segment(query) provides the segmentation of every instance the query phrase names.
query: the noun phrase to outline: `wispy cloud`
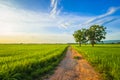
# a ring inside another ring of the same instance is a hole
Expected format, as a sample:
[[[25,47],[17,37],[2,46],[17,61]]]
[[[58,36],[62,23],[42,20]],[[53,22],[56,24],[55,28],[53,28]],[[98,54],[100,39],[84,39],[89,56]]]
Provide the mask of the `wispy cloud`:
[[[118,20],[120,18],[111,18],[113,19],[108,19],[102,22],[101,21],[101,25],[105,25],[114,21]]]
[[[59,16],[60,11],[61,10],[57,8],[58,6],[58,0],[51,0],[51,6],[50,17],[55,18],[58,14]]]
[[[61,22],[72,21],[77,21],[81,20],[85,21],[87,19],[84,17],[80,17],[76,15],[69,15],[71,14],[65,15],[57,15],[56,18],[52,18],[50,17],[50,13],[47,13],[39,11],[36,12],[31,10],[25,10],[21,8],[19,8],[15,6],[13,5],[15,4],[11,4],[8,2],[4,2],[6,3],[0,3],[0,12],[1,10],[0,15],[0,36],[4,41],[5,39],[9,41],[9,40],[16,41],[14,40],[19,41],[17,42],[22,41],[29,41],[27,40],[35,41],[31,39],[33,39],[34,36],[38,41],[38,42],[40,41],[41,43],[41,39],[36,38],[39,37],[40,37],[44,39],[43,41],[44,43],[46,38],[46,40],[50,40],[52,43],[52,39],[54,39],[53,42],[69,42],[70,40],[73,41],[73,38],[71,34],[62,34],[66,32],[63,32],[65,31],[63,27],[63,26],[60,25]],[[53,34],[53,32],[47,31],[48,28],[52,30],[53,30],[57,29],[59,32]],[[69,25],[67,22],[66,25]],[[62,30],[64,30],[62,31],[63,33],[61,33],[61,31]],[[15,39],[17,38],[19,39],[17,40]],[[38,34],[37,36],[35,35]],[[53,35],[56,34],[55,36]],[[17,37],[21,37],[19,38]],[[29,35],[26,35],[27,34]],[[47,35],[44,35],[45,34]],[[25,35],[27,36],[24,36]],[[2,37],[3,36],[5,37]],[[30,37],[27,37],[28,36]],[[47,37],[44,37],[45,36]]]
[[[71,23],[70,22],[67,22],[63,23],[62,25],[62,23],[59,25],[65,29],[69,28],[66,26],[71,26]]]
[[[102,20],[102,22],[107,24],[107,22],[103,19],[113,14],[118,10],[120,10],[120,7],[112,7],[110,8],[109,9],[107,13],[106,11],[106,13],[93,18],[89,20],[82,24],[79,25],[82,25],[87,26],[93,24],[98,24],[100,23],[96,23]],[[118,19],[113,19],[116,20]],[[114,20],[110,21],[111,22]]]
[[[87,25],[98,23],[98,24],[102,24],[104,25],[117,20],[119,19],[115,17],[114,16],[110,18],[108,17],[115,12],[120,9],[118,8],[110,8],[107,13],[104,14],[99,16],[82,16],[68,13],[66,14],[59,14],[60,10],[59,8],[58,10],[58,5],[59,1],[57,0],[51,0],[51,6],[50,4],[51,9],[50,13],[46,12],[38,11],[27,10],[27,9],[25,10],[21,8],[16,7],[14,4],[10,4],[10,1],[8,0],[8,2],[3,1],[3,2],[0,1],[0,36],[6,36],[6,40],[8,36],[20,36],[19,40],[24,38],[25,37],[26,37],[24,40],[28,41],[28,40],[33,39],[33,36],[36,40],[33,40],[37,42],[38,39],[38,41],[39,41],[43,40],[43,43],[45,39],[48,40],[55,42],[55,41],[60,42],[69,42],[70,40],[73,41],[73,38],[71,34],[76,30],[81,28],[86,26],[85,25],[86,24]],[[47,31],[48,28],[52,30],[55,30],[60,31],[56,33],[58,34],[51,32]],[[44,38],[44,40],[42,39],[38,38],[40,39],[36,38],[39,37]],[[83,25],[81,27],[80,25],[81,24],[85,24]],[[27,35],[26,36],[22,36],[25,35]],[[27,37],[28,36],[30,37],[27,38]],[[13,38],[14,40],[15,38],[15,37]],[[67,34],[62,34],[65,33]],[[59,39],[54,39],[57,38]],[[12,39],[12,37],[10,38]],[[54,35],[55,34],[57,35]],[[45,36],[47,37],[44,37]]]
[[[69,21],[63,22],[60,24],[63,28],[67,29],[69,26],[76,26],[80,28],[84,27],[88,27],[94,24],[104,25],[112,22],[116,20],[118,20],[118,18],[116,18],[116,17],[111,19],[111,18],[108,17],[113,14],[118,10],[120,10],[120,7],[112,7],[108,9],[108,11],[104,14],[94,17],[94,16],[90,18],[87,18],[89,19],[84,22],[79,22],[82,20],[78,20],[77,23],[78,24],[73,24],[77,22],[73,20],[72,22],[67,22]],[[72,18],[72,17],[71,16],[71,18]],[[105,19],[106,18],[108,19]]]

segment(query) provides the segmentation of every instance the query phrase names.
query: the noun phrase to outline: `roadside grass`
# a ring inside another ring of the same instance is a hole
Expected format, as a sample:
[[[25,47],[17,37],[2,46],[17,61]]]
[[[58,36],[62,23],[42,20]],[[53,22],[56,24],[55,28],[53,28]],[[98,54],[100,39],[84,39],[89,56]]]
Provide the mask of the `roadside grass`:
[[[62,45],[58,44],[60,45],[55,44],[57,45],[43,44],[1,44],[0,47],[0,80],[31,80],[39,78],[39,79],[42,78],[43,75],[51,73],[52,71],[59,63],[64,56],[67,49],[67,45]]]
[[[77,45],[72,45],[72,47],[76,49],[79,53],[83,55],[83,57],[87,59],[88,61],[89,62],[90,62],[93,67],[94,65],[94,67],[101,75],[103,79],[104,80],[120,80],[120,44],[102,44],[104,45],[100,44],[102,45],[95,45],[95,47],[91,47],[91,45],[84,45],[81,47],[80,47]]]

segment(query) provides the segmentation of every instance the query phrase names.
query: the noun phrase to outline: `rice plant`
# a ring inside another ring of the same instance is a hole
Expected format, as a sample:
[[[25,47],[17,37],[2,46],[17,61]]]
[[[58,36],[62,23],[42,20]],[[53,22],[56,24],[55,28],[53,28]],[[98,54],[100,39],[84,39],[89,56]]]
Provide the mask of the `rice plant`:
[[[103,44],[105,45],[97,45],[94,47],[89,46],[91,45],[85,45],[81,47],[77,46],[78,45],[73,45],[74,48],[88,60],[102,76],[103,79],[106,80],[120,80],[120,45],[118,44],[110,44],[112,45],[108,44]]]
[[[51,72],[53,68],[54,69],[57,64],[58,66],[58,64],[63,57],[66,50],[67,45],[59,45],[55,44],[57,45],[43,44],[45,45],[41,44],[1,44],[0,47],[0,80],[31,80],[36,79],[41,77],[45,74],[49,74],[50,70]]]

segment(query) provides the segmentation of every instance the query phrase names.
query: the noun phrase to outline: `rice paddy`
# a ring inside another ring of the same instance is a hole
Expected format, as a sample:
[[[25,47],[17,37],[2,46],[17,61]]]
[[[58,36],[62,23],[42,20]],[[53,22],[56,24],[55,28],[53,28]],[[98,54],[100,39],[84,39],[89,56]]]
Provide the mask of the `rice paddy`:
[[[103,79],[104,80],[120,80],[120,45],[118,44],[104,44],[102,45],[96,45],[95,47],[91,47],[91,45],[84,45],[81,47],[80,47],[77,45],[72,45],[73,47],[74,48],[81,54],[85,57],[84,58],[88,60],[88,63],[89,61],[91,65],[95,67],[95,68],[101,75]]]
[[[45,74],[47,74],[55,68],[64,56],[64,52],[66,51],[67,45],[61,45],[43,44],[45,45],[41,44],[1,44],[0,47],[0,80],[32,80],[40,77],[44,75]]]

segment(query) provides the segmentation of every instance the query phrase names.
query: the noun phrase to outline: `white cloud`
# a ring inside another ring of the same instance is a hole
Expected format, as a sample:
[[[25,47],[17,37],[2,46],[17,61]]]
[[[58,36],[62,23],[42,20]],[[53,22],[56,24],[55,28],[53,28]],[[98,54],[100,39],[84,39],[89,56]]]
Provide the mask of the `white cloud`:
[[[106,19],[105,18],[111,15],[116,12],[116,11],[120,9],[120,7],[112,7],[110,8],[109,8],[108,12],[105,12],[107,13],[94,17],[96,16],[90,17],[92,18],[88,17],[88,20],[84,21],[86,22],[81,22],[81,20],[78,20],[78,22],[77,20],[78,24],[74,24],[76,21],[76,20],[73,20],[73,22],[68,22],[70,21],[64,22],[63,21],[60,25],[64,28],[66,29],[70,26],[78,26],[79,28],[84,27],[85,27],[85,28],[90,26],[94,24],[98,24],[103,25],[105,22],[106,24],[111,22],[118,19],[113,18],[112,20],[110,20],[108,19],[110,18]],[[72,16],[71,17],[72,19]],[[80,16],[79,15],[79,17],[80,17]],[[77,17],[77,19],[78,19],[78,18]],[[83,19],[82,18],[82,20],[83,20]],[[113,21],[113,19],[114,19],[114,20]],[[107,21],[106,22],[106,20],[107,20]],[[71,25],[71,23],[72,23],[72,24]],[[68,24],[69,24],[69,25],[68,26]]]
[[[111,23],[119,19],[120,18],[107,18],[109,19],[105,19],[104,22],[102,19],[101,24],[101,25],[105,25],[109,23]]]
[[[1,10],[0,15],[0,33],[5,34],[13,34],[18,32],[22,32],[25,33],[25,31],[29,31],[30,32],[31,30],[31,34],[32,33],[36,32],[33,30],[39,29],[41,31],[46,28],[50,27],[54,29],[55,28],[63,28],[64,26],[64,29],[66,25],[70,27],[69,28],[75,25],[69,25],[71,24],[75,24],[75,22],[80,22],[84,21],[90,17],[83,17],[72,14],[62,15],[56,16],[56,18],[52,18],[48,16],[50,15],[49,13],[39,12],[32,11],[28,10],[21,9],[14,6],[14,7],[10,5],[9,6],[5,4],[1,3],[0,4],[0,12]],[[54,5],[56,0],[52,2],[52,5]],[[62,23],[66,23],[64,24],[62,26]]]
[[[101,23],[97,23],[102,20],[103,24],[105,22],[107,22],[103,19],[111,15],[117,11],[118,10],[120,10],[120,7],[113,7],[109,8],[108,12],[106,12],[106,13],[95,17],[91,19],[90,19],[82,24],[79,25],[85,26],[89,26],[95,24],[99,24]]]
[[[57,15],[56,18],[51,18],[49,13],[41,12],[40,11],[38,12],[27,10],[26,10],[16,7],[12,4],[9,5],[9,3],[5,4],[7,3],[0,3],[0,34],[1,40],[3,40],[3,42],[6,38],[7,39],[11,41],[25,41],[29,40],[34,41],[34,40],[35,39],[38,40],[34,42],[39,42],[39,41],[40,40],[41,41],[42,40],[38,39],[37,37],[41,37],[43,41],[48,40],[47,43],[50,39],[51,43],[53,38],[53,42],[68,42],[73,41],[72,35],[71,34],[67,35],[63,34],[65,32],[57,34],[56,33],[52,34],[50,31],[50,33],[45,31],[45,29],[50,28],[54,30],[54,28],[56,28],[62,30],[60,29],[64,27],[60,25],[63,21],[63,24],[65,21],[66,25],[70,25],[67,22],[67,21],[72,22],[77,22],[81,20],[82,21],[84,21],[89,18],[85,17],[81,17],[76,15],[69,14],[65,15]],[[42,35],[42,36],[39,34],[45,34],[47,35]],[[34,35],[34,34],[38,34],[39,36]],[[71,27],[73,26],[69,26],[69,28]],[[46,36],[45,38],[43,37]],[[36,31],[37,29],[37,33]],[[33,38],[34,37],[35,37],[34,39]],[[26,35],[27,34],[29,35]],[[54,35],[55,34],[57,35]],[[27,36],[24,36],[25,35]],[[3,36],[5,37],[2,37]],[[44,39],[46,40],[43,40]]]
[[[113,7],[109,9],[108,12],[102,15],[96,17],[87,21],[86,24],[88,24],[95,21],[108,16],[112,14],[117,10],[120,8],[113,8]]]
[[[15,40],[17,41],[21,41],[26,42],[30,40],[30,41],[37,42],[74,42],[72,34],[74,31],[83,27],[87,27],[83,25],[82,27],[79,25],[81,24],[88,20],[89,20],[93,17],[83,16],[81,16],[73,14],[66,14],[58,15],[60,11],[57,8],[58,1],[56,0],[51,0],[51,9],[52,7],[51,13],[47,13],[39,11],[40,12],[37,12],[29,10],[25,10],[14,6],[14,4],[9,4],[9,1],[5,3],[1,2],[0,3],[0,33],[1,41],[3,38],[3,40],[7,39],[14,42]],[[103,15],[99,16],[93,19],[99,19],[95,22],[102,24],[106,22],[105,21],[101,19],[109,15],[114,13],[114,12],[119,9],[118,8],[115,8],[111,9],[106,13]],[[54,28],[56,28],[60,30],[63,30],[63,33],[58,32],[58,34],[50,32],[50,33],[44,30],[48,29],[46,28],[50,28],[54,30]],[[113,18],[109,19],[105,19],[108,23],[110,19],[112,21]],[[68,34],[62,34],[64,33],[70,33]],[[50,17],[51,16],[53,17]],[[64,32],[65,31],[67,32]]]
[[[50,12],[50,17],[52,18],[56,18],[57,14],[58,16],[60,12],[60,9],[57,8],[58,2],[58,0],[51,0],[51,8],[52,8]]]
[[[60,26],[66,29],[69,28],[66,26],[71,26],[71,23],[69,22],[65,22],[64,24],[60,24]]]
[[[57,23],[54,23],[55,19],[54,20],[50,18],[48,13],[38,12],[37,12],[26,10],[21,9],[17,8],[12,7],[14,6],[9,6],[5,4],[1,4],[0,2],[0,12],[1,10],[0,15],[0,32],[1,30],[3,34],[3,31],[6,35],[6,32],[11,32],[11,28],[13,33],[14,31],[18,30],[16,31],[25,31],[27,29],[29,30],[31,27],[33,30],[33,32],[35,28],[39,29],[47,27],[57,26]],[[4,27],[4,31],[3,29]]]

